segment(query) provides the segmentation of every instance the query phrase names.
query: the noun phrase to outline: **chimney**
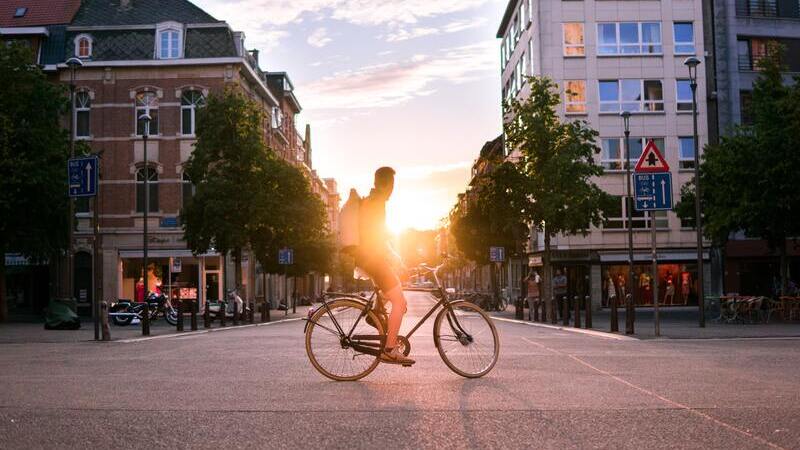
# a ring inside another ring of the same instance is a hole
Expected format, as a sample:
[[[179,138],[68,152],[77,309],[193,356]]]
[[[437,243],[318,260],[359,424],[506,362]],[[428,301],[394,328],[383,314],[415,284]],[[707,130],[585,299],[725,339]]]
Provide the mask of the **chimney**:
[[[250,52],[255,61],[256,65],[257,67],[259,63],[259,50],[255,49],[251,49]]]

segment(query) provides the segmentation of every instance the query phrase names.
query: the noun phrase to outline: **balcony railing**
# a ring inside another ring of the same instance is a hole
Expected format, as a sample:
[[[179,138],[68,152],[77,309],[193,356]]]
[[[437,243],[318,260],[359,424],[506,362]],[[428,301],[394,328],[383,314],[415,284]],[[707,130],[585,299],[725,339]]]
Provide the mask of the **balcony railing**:
[[[771,18],[787,18],[800,19],[800,0],[737,0],[736,5],[736,16]]]

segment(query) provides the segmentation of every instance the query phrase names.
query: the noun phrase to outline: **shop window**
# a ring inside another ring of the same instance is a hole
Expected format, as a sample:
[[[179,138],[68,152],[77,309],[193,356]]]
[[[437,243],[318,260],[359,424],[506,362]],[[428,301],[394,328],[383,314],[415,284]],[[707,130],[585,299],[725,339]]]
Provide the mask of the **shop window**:
[[[144,186],[145,176],[147,176],[149,195],[149,212],[158,212],[159,208],[158,200],[159,196],[158,193],[159,189],[158,178],[158,174],[155,168],[151,167],[146,169],[144,167],[136,171],[136,212],[143,213],[145,209],[145,184]]]
[[[689,137],[679,137],[679,169],[694,169],[694,140],[691,136]]]
[[[75,138],[86,138],[90,137],[90,118],[91,100],[89,92],[83,91],[75,93],[74,117],[75,129]]]
[[[584,34],[584,23],[562,23],[563,41],[563,52],[564,56],[575,57],[581,57],[585,55]]]
[[[570,80],[565,82],[565,110],[567,114],[574,113],[579,114],[586,113],[586,103],[585,80]]]
[[[676,82],[676,107],[678,112],[684,111],[691,112],[693,107],[691,86],[690,85],[690,80],[686,79],[678,79]]]
[[[691,55],[695,54],[694,34],[693,23],[691,22],[675,22],[673,25],[674,53],[677,55]]]
[[[196,90],[189,90],[184,92],[181,98],[181,132],[183,135],[194,136],[196,133],[196,124],[197,110],[205,105],[205,99],[202,93]]]
[[[654,304],[655,282],[651,264],[634,264],[630,282],[628,279],[629,267],[626,263],[602,266],[603,279],[602,300],[603,306],[609,306],[611,295],[617,296],[617,305],[621,305],[626,293],[632,293],[636,306],[649,306]],[[686,263],[658,263],[655,275],[658,285],[658,300],[660,305],[667,306],[683,306],[696,303],[697,288],[696,284],[697,272],[697,265]]]
[[[158,135],[159,131],[158,110],[159,103],[156,94],[153,92],[141,92],[136,95],[135,102],[136,134],[140,136],[144,135],[145,131],[145,121],[139,118],[144,114],[148,114],[151,118],[149,125],[148,136]]]

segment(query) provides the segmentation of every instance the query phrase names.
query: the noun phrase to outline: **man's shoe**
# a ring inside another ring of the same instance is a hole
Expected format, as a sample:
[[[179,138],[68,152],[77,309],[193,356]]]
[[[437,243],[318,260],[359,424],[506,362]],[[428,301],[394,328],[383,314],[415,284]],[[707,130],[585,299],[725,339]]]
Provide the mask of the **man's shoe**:
[[[416,361],[405,356],[396,347],[390,350],[385,348],[381,354],[380,358],[382,362],[390,364],[397,364],[402,365],[407,367],[413,365]]]

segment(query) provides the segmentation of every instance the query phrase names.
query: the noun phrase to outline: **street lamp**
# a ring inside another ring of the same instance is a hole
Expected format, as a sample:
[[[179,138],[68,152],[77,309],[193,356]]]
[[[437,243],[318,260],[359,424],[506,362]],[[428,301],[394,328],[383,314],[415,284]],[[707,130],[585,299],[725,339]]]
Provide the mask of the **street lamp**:
[[[703,271],[702,224],[701,219],[701,194],[699,174],[699,143],[697,117],[697,67],[701,62],[697,57],[687,57],[684,62],[688,69],[690,80],[690,86],[692,93],[693,140],[694,160],[695,209],[695,219],[697,254],[697,284],[698,282],[697,294],[699,313],[699,327],[705,327],[704,294]]]
[[[75,73],[77,69],[83,66],[83,62],[79,58],[72,57],[65,62],[70,71],[70,78],[69,89],[70,93],[69,128],[70,158],[75,158],[75,153],[74,147],[75,143],[74,117],[75,97]],[[70,197],[69,204],[68,237],[69,242],[68,247],[67,270],[68,274],[67,287],[65,294],[67,294],[67,298],[72,298],[74,294],[74,253],[73,249],[74,229],[75,204],[74,199]]]
[[[626,177],[626,190],[625,205],[627,220],[628,248],[628,266],[629,266],[625,299],[626,317],[626,334],[634,334],[634,325],[633,272],[634,268],[632,218],[632,207],[633,203],[632,196],[630,157],[630,145],[629,141],[630,133],[630,119],[631,113],[627,110],[619,113],[623,120],[625,141],[624,139]]]
[[[143,122],[143,162],[144,166],[143,171],[144,195],[143,228],[143,267],[144,289],[144,302],[148,303],[149,289],[148,258],[148,224],[149,202],[149,183],[148,185],[149,172],[147,148],[147,140],[149,136],[151,117],[148,113],[144,113],[137,118]]]

